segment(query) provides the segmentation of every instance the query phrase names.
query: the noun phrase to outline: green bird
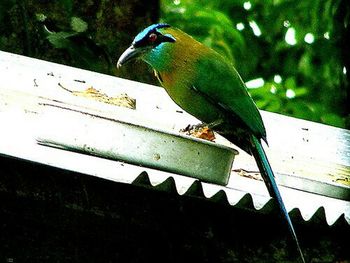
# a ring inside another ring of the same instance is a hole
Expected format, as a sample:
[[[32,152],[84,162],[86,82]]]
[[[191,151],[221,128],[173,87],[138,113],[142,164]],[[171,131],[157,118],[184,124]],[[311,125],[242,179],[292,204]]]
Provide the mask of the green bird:
[[[277,202],[282,216],[286,222],[299,251],[302,261],[305,262],[293,225],[287,212],[274,178],[274,174],[261,143],[261,139],[267,143],[265,127],[258,109],[248,92],[242,79],[232,64],[224,57],[215,51],[197,41],[186,33],[167,24],[155,24],[146,28],[135,37],[131,45],[120,57],[117,64],[118,68],[132,59],[139,58],[149,64],[154,70],[160,82],[174,102],[187,112],[194,116],[249,154],[254,156],[269,193]]]

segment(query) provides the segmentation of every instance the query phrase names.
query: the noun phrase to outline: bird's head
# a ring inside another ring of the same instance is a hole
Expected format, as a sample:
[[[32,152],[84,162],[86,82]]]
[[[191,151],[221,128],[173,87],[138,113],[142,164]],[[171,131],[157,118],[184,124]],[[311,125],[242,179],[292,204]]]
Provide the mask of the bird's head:
[[[150,64],[152,67],[156,68],[159,63],[164,60],[164,51],[168,48],[165,46],[175,43],[176,41],[175,37],[171,34],[166,32],[171,26],[167,24],[153,24],[142,31],[135,37],[130,47],[126,49],[120,57],[117,63],[118,68],[125,64],[127,62],[136,58],[140,58]]]

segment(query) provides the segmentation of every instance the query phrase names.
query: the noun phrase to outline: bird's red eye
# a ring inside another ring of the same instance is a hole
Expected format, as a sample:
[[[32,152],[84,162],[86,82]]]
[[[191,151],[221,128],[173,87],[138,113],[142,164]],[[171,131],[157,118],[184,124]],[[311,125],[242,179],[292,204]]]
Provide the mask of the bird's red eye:
[[[157,39],[157,35],[154,33],[152,33],[150,34],[148,40],[149,38],[149,42],[155,42]]]

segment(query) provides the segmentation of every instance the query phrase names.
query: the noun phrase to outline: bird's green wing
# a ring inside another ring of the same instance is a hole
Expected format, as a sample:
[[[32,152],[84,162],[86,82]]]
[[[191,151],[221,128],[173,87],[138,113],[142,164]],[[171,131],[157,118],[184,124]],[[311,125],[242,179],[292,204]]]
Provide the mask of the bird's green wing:
[[[239,117],[257,137],[265,139],[266,133],[261,116],[254,102],[249,94],[243,81],[235,68],[220,55],[214,52],[212,52],[198,59],[196,63],[197,74],[194,76],[193,85],[199,92],[213,102],[215,102],[224,110]]]

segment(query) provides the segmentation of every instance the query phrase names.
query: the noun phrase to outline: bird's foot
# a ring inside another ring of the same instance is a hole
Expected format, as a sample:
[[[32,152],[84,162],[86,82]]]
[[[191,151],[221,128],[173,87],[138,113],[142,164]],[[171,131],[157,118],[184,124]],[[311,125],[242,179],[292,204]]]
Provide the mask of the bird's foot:
[[[185,127],[186,128],[180,130],[181,133],[186,133],[184,134],[189,135],[198,138],[204,139],[206,140],[213,141],[215,140],[215,136],[213,131],[209,128],[209,125],[202,123],[195,125],[189,125]]]

